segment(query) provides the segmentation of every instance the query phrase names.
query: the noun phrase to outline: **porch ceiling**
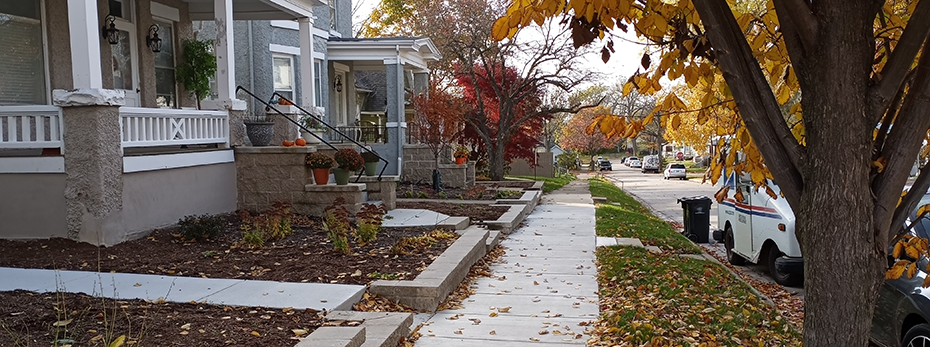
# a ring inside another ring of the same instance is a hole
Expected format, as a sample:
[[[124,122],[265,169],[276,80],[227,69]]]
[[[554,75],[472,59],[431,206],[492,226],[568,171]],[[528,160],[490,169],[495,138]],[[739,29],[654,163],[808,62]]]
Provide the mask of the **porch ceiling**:
[[[383,68],[384,64],[396,63],[399,58],[401,64],[409,64],[419,69],[426,70],[428,62],[441,60],[441,55],[431,39],[418,37],[411,38],[330,38],[328,42],[328,59],[336,61],[354,61],[356,68],[368,69],[377,68]]]
[[[232,0],[233,4],[233,18],[236,20],[292,20],[305,17],[312,18],[312,6],[325,5],[321,0]],[[214,12],[214,0],[183,0],[189,4],[189,9],[191,20],[211,20],[215,19]]]

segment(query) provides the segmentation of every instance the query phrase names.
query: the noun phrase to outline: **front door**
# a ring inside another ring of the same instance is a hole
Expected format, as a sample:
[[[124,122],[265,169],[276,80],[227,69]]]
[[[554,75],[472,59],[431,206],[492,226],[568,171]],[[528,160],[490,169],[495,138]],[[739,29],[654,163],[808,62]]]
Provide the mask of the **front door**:
[[[129,22],[118,19],[115,22],[120,38],[118,43],[111,46],[111,52],[113,68],[113,75],[114,89],[120,89],[125,91],[125,106],[138,107],[140,104],[138,68],[138,55],[136,33],[134,25]]]

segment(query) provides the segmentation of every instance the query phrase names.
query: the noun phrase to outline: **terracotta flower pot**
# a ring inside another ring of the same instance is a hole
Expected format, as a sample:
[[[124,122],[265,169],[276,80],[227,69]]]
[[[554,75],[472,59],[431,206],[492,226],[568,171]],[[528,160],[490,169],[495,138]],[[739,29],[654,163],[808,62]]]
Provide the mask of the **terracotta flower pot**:
[[[313,170],[312,168],[314,180],[317,185],[325,185],[328,183],[330,170],[328,169],[314,168]]]
[[[467,159],[467,157],[456,157],[455,159],[455,163],[458,165],[462,165],[466,163]]]

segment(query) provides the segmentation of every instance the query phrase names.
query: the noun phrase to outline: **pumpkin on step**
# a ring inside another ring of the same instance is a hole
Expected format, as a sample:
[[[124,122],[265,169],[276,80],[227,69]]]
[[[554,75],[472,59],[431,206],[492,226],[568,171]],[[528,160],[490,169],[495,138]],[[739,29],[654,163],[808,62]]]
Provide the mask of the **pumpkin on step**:
[[[292,141],[288,141],[286,140],[284,141],[283,142],[283,146],[286,147],[291,147],[295,145],[296,144]]]
[[[301,146],[301,147],[306,145],[306,140],[302,138],[297,138],[295,141],[296,146]]]

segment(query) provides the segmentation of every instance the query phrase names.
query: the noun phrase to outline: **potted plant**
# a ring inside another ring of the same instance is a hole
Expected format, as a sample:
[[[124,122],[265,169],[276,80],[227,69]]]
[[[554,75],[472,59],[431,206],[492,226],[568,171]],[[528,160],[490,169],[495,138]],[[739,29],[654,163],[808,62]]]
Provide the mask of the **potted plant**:
[[[244,122],[246,128],[246,132],[249,139],[253,146],[269,146],[272,140],[274,132],[274,121],[267,115],[248,117]]]
[[[459,165],[465,164],[469,155],[469,152],[467,148],[463,146],[458,146],[455,151],[453,155],[455,159],[455,163]]]
[[[329,178],[329,173],[334,164],[334,160],[325,154],[319,153],[311,153],[306,156],[306,164],[312,169],[314,180],[317,185],[327,185]]]
[[[368,176],[375,176],[377,172],[378,164],[380,159],[375,151],[369,149],[369,150],[362,153],[361,154],[365,164],[365,174]]]
[[[359,153],[352,149],[348,148],[344,148],[337,151],[334,156],[337,167],[334,171],[334,175],[337,185],[344,185],[348,184],[350,173],[360,171],[364,166],[364,161]]]
[[[325,129],[321,121],[315,117],[307,115],[308,116],[304,116],[300,119],[301,125],[305,128],[310,130],[308,131],[301,128],[301,137],[305,139],[308,144],[317,144],[321,143],[320,139],[322,138],[325,131]],[[310,134],[312,131],[313,135]]]

